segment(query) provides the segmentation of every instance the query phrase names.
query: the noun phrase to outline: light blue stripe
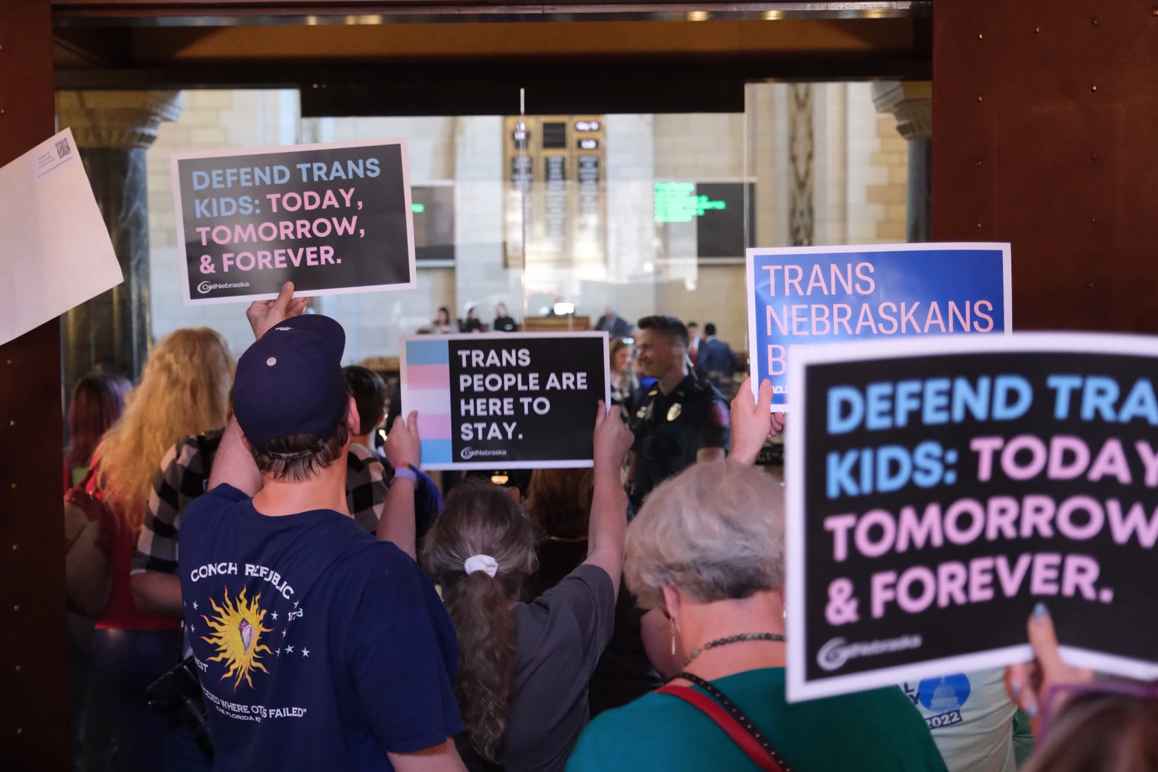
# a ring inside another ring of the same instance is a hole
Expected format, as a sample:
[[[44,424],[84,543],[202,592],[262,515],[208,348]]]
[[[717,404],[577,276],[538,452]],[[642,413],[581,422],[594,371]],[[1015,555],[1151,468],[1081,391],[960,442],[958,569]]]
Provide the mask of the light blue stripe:
[[[409,365],[430,365],[449,364],[449,348],[448,341],[442,340],[422,340],[420,341],[407,341],[406,346],[406,360]]]
[[[451,439],[443,440],[421,440],[421,450],[423,463],[438,464],[453,462],[452,454],[453,452]]]

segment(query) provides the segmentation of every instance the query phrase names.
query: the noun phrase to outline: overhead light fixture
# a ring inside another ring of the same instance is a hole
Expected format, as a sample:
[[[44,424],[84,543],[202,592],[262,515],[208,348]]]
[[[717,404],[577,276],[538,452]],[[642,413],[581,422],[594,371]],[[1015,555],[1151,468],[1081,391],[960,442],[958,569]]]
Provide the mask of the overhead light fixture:
[[[768,10],[762,13],[763,20],[771,21],[780,20],[785,18],[784,12],[780,10]]]
[[[710,18],[710,13],[706,11],[698,10],[688,12],[687,16],[687,20],[693,22],[699,22],[708,21]]]

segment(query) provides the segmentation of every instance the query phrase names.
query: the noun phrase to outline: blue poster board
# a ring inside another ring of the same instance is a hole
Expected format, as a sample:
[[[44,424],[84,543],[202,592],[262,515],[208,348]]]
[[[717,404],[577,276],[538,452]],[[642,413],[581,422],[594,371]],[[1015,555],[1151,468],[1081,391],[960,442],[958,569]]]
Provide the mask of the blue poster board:
[[[773,411],[785,411],[789,405],[787,357],[790,345],[843,342],[858,339],[890,339],[913,336],[1008,333],[1012,331],[1010,247],[1008,243],[921,243],[749,249],[747,255],[749,346],[754,390],[764,378],[773,382]]]

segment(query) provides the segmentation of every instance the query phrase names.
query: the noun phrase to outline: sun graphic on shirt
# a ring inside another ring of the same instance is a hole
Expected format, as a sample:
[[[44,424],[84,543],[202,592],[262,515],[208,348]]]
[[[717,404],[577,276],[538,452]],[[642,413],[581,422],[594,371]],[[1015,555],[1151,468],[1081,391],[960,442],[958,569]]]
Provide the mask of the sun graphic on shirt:
[[[260,660],[262,654],[271,653],[271,649],[261,641],[263,634],[273,631],[263,625],[266,613],[259,605],[260,594],[247,601],[245,588],[241,590],[234,603],[231,599],[226,588],[221,606],[210,598],[214,616],[201,616],[213,635],[203,636],[203,640],[215,648],[217,656],[209,657],[210,662],[224,662],[228,666],[221,680],[234,678],[234,688],[238,687],[243,678],[252,689],[253,684],[251,674],[255,670],[269,673]]]

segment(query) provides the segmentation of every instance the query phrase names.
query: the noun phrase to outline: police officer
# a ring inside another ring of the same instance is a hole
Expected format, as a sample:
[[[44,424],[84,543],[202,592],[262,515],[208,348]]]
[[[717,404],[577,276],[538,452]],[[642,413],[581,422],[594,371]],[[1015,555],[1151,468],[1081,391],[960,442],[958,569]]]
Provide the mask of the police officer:
[[[635,337],[640,374],[653,384],[642,387],[631,402],[629,421],[635,436],[629,480],[630,496],[635,512],[653,488],[697,461],[722,459],[729,440],[729,411],[722,397],[714,387],[690,373],[687,357],[688,330],[680,320],[669,316],[651,316],[640,319]],[[665,641],[670,634],[670,623],[659,608],[646,612],[637,607],[631,593],[623,592],[618,597],[614,632],[590,684],[589,700],[592,714],[626,704],[663,684],[662,679],[653,668],[652,648],[658,653],[665,645],[648,646],[645,641]]]
[[[663,481],[676,475],[695,462],[722,459],[729,442],[729,415],[727,403],[716,388],[696,375],[687,365],[688,330],[682,322],[674,317],[657,315],[640,318],[636,337],[637,361],[644,374],[657,380],[642,396],[630,421],[635,436],[630,483],[631,502],[637,511],[647,494]]]

